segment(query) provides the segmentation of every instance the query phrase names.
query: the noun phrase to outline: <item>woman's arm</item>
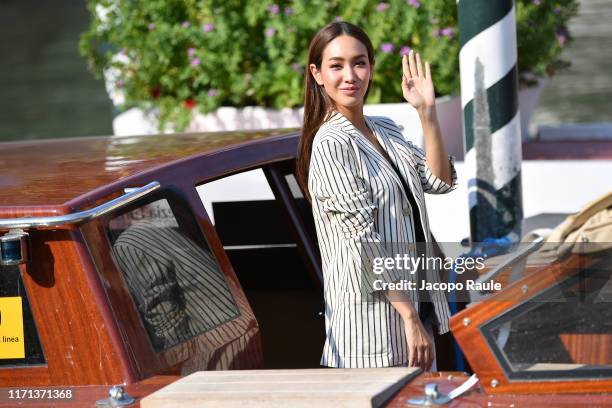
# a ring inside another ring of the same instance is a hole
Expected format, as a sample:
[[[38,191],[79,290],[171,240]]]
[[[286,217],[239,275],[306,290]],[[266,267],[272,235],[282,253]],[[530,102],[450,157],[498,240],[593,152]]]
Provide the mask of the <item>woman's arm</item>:
[[[423,128],[427,166],[434,175],[449,186],[453,185],[453,176],[448,154],[443,142],[435,105],[435,92],[430,70],[430,65],[426,61],[424,71],[419,53],[416,54],[411,50],[408,56],[404,55],[402,59],[403,73],[402,88],[404,97],[418,112]]]
[[[453,185],[453,180],[451,170],[451,166],[448,153],[444,145],[438,120],[435,105],[430,107],[426,107],[419,109],[419,116],[422,124],[424,135],[424,142],[427,166],[434,175],[443,181],[448,185]]]
[[[395,308],[402,318],[404,325],[405,332],[408,350],[408,365],[411,367],[419,367],[427,371],[431,366],[434,356],[434,347],[433,343],[420,320],[419,315],[407,294],[403,291],[395,291],[391,292],[387,291],[385,294],[394,308]]]

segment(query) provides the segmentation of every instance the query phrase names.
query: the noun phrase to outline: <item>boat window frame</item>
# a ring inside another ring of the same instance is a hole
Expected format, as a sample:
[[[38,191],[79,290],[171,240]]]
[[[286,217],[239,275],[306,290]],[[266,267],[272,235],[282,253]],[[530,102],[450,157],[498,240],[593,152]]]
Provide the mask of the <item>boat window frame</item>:
[[[252,328],[242,334],[236,327],[248,325],[254,318],[247,301],[245,306],[246,297],[236,278],[229,262],[219,258],[219,255],[226,256],[214,227],[204,229],[200,221],[208,216],[204,207],[194,206],[189,194],[198,197],[194,186],[192,191],[186,192],[181,186],[162,184],[157,191],[138,200],[126,207],[106,214],[90,222],[83,224],[80,228],[83,234],[98,275],[103,282],[110,309],[123,339],[123,345],[131,350],[128,354],[138,378],[145,378],[152,375],[167,374],[181,374],[182,366],[200,353],[197,345],[209,342],[211,337],[218,336],[228,330],[239,332],[241,337],[256,335]],[[178,195],[193,219],[194,224],[193,228],[197,230],[211,250],[211,254],[215,258],[237,304],[240,312],[234,319],[161,351],[155,351],[141,318],[136,304],[123,277],[123,273],[110,254],[112,245],[107,233],[108,224],[118,213],[132,210],[146,203],[165,198],[168,191]],[[259,365],[260,356],[254,356],[252,359],[255,366]],[[102,244],[103,248],[91,248],[90,245]],[[213,346],[212,352],[220,350]],[[217,246],[221,248],[222,254],[218,252]],[[219,243],[214,246],[211,240]]]
[[[472,369],[478,376],[486,392],[493,394],[518,393],[533,393],[537,394],[556,393],[606,392],[612,388],[612,376],[602,378],[601,374],[606,370],[596,370],[598,375],[589,377],[553,378],[518,378],[507,373],[511,372],[502,363],[504,357],[496,354],[486,338],[483,328],[510,312],[514,315],[522,310],[522,306],[528,307],[529,302],[539,296],[543,296],[556,285],[579,273],[582,268],[591,266],[597,262],[597,257],[579,254],[574,254],[554,264],[538,266],[519,279],[498,292],[452,316],[450,320],[451,330]]]
[[[520,370],[516,371],[512,369],[511,363],[496,343],[493,333],[493,326],[498,327],[508,322],[512,322],[513,319],[532,309],[534,303],[543,303],[548,299],[550,294],[557,293],[559,289],[567,286],[571,286],[580,279],[587,277],[580,272],[568,276],[530,298],[518,304],[492,319],[479,327],[479,331],[486,340],[489,348],[493,353],[498,363],[502,368],[506,377],[511,380],[536,380],[549,381],[558,379],[579,380],[592,380],[604,378],[612,379],[612,366],[599,368],[582,368],[578,370]],[[606,260],[605,259],[591,266],[596,267]],[[593,274],[593,269],[587,268],[588,273]]]

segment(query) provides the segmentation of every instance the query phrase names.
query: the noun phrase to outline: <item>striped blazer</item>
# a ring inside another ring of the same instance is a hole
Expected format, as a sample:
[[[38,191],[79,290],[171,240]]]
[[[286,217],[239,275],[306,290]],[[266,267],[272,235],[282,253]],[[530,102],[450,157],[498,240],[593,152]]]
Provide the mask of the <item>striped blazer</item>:
[[[392,366],[407,363],[408,355],[402,319],[386,297],[362,280],[361,266],[368,243],[414,243],[414,222],[420,222],[427,241],[432,240],[425,205],[424,193],[446,193],[456,187],[457,177],[451,156],[452,185],[448,185],[431,173],[426,163],[423,150],[404,139],[398,127],[392,120],[382,117],[364,117],[367,124],[399,171],[395,171],[389,162],[355,126],[339,112],[335,112],[329,120],[322,125],[314,137],[309,171],[308,186],[312,199],[312,208],[321,253],[324,279],[326,339],[320,365],[335,367],[359,368]],[[449,307],[444,294],[433,290],[430,295],[440,334],[448,331]],[[415,220],[400,175],[411,189],[420,213],[420,220]],[[385,273],[385,278],[391,281],[416,279],[415,275],[392,270]],[[427,270],[427,281],[439,281],[438,272]],[[416,291],[407,291],[418,311],[418,295]],[[368,256],[374,256],[377,250],[371,249]]]

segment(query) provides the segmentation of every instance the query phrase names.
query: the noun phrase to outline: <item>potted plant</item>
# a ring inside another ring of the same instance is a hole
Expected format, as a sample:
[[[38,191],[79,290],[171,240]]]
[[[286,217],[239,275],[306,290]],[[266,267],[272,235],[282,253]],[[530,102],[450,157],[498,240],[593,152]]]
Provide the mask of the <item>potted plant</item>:
[[[416,48],[424,59],[431,62],[438,96],[458,94],[460,90],[458,57],[459,43],[456,0],[397,0],[360,2],[311,0],[242,2],[230,1],[160,0],[141,2],[113,0],[88,0],[92,18],[90,29],[81,36],[80,49],[95,74],[106,79],[109,90],[120,109],[139,108],[139,112],[149,112],[150,130],[216,129],[215,122],[223,121],[227,125],[233,119],[238,123],[233,126],[256,127],[299,125],[305,64],[309,40],[317,30],[330,21],[341,19],[362,26],[369,35],[376,49],[376,75],[367,101],[369,106],[402,102],[400,83],[400,56]],[[571,40],[566,23],[577,11],[577,0],[516,0],[518,59],[521,86],[531,86],[570,64],[558,58],[562,48]],[[388,112],[389,107],[366,109],[366,113]],[[241,117],[236,109],[243,109]]]

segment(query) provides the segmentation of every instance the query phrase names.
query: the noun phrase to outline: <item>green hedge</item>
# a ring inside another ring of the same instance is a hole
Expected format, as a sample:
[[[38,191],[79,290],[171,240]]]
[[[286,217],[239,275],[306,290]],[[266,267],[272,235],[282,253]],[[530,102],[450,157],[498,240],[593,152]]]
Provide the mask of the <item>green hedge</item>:
[[[177,129],[184,129],[195,110],[206,113],[220,106],[262,106],[276,108],[300,106],[303,102],[302,87],[309,41],[316,31],[332,20],[339,19],[360,25],[369,35],[376,49],[376,73],[368,103],[401,101],[401,54],[412,47],[431,63],[438,95],[458,93],[459,89],[458,51],[459,47],[456,0],[393,0],[386,2],[360,0],[344,1],[298,0],[294,1],[182,0],[89,0],[88,6],[92,17],[90,29],[82,35],[80,45],[81,54],[87,58],[91,70],[100,78],[106,70],[108,81],[125,96],[124,108],[136,106],[146,109],[158,109],[161,129],[170,122]],[[523,84],[542,75],[551,75],[568,64],[558,58],[560,51],[570,38],[566,26],[568,19],[577,12],[577,2],[573,0],[516,0],[519,67]]]

